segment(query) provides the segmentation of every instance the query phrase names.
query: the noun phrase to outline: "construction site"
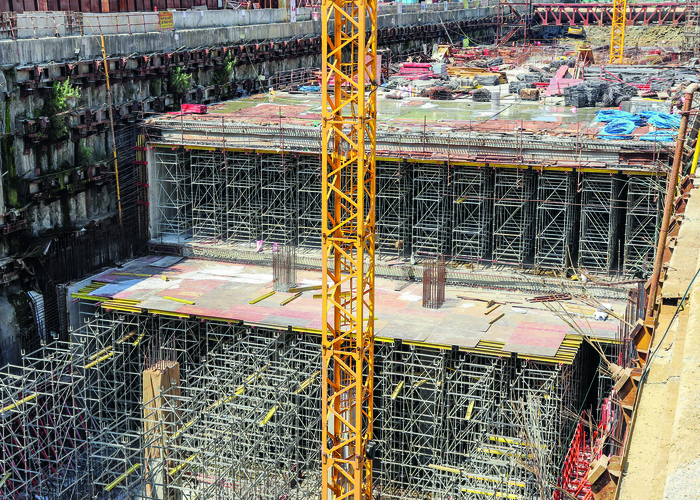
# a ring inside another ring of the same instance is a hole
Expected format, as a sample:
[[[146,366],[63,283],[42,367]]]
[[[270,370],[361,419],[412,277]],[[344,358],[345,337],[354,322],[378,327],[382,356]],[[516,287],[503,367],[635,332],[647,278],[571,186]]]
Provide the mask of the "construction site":
[[[540,3],[500,0],[420,3],[343,0],[259,3],[188,0],[87,1],[0,1],[0,99],[3,108],[0,176],[0,499],[281,500],[473,500],[491,498],[518,500],[682,500],[700,490],[700,396],[696,388],[700,357],[699,259],[700,202],[693,182],[700,153],[700,3]]]

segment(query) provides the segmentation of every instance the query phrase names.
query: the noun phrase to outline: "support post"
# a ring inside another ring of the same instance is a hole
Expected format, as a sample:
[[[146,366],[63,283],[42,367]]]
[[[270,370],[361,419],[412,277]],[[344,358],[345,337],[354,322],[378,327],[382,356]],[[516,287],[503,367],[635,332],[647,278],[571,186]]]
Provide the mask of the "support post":
[[[683,107],[680,127],[678,132],[677,141],[672,168],[667,183],[667,189],[663,217],[657,247],[654,269],[650,281],[649,293],[646,308],[646,317],[650,318],[653,314],[666,244],[670,221],[672,215],[675,196],[684,151],[685,139],[689,117],[689,113],[692,105],[694,92],[697,92],[698,84],[692,84],[685,90],[685,101]]]

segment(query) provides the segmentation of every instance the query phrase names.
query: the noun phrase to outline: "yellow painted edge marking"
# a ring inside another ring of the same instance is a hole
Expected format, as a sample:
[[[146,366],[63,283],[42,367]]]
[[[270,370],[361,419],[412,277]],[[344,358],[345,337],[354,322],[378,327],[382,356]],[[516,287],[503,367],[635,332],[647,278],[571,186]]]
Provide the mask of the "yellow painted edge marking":
[[[193,301],[187,300],[169,296],[163,296],[162,298],[190,305],[194,305],[196,303]]]

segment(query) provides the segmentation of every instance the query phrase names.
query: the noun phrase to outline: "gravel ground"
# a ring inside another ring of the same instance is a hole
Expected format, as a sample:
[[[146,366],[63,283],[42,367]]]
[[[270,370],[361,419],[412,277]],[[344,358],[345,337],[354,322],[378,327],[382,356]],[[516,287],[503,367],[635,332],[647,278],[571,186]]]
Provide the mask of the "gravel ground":
[[[637,44],[642,47],[649,47],[659,45],[669,46],[667,45],[678,46],[683,40],[683,26],[627,26],[625,33],[625,45],[629,47],[633,46]],[[605,45],[610,43],[611,26],[587,26],[585,29],[587,40],[593,45]]]

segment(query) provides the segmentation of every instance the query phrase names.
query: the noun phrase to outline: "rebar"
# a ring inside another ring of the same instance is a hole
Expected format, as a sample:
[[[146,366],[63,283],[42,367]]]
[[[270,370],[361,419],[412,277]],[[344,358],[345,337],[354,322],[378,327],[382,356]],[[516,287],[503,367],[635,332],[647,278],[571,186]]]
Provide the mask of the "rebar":
[[[437,309],[445,302],[446,276],[445,261],[442,256],[434,261],[425,262],[423,265],[423,299],[422,303],[423,307]]]
[[[286,292],[297,285],[296,266],[296,249],[290,245],[280,245],[277,251],[273,251],[272,257],[273,279],[273,287],[275,291]]]

